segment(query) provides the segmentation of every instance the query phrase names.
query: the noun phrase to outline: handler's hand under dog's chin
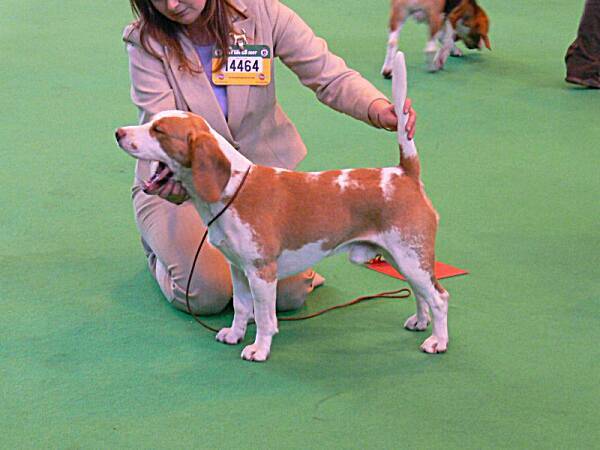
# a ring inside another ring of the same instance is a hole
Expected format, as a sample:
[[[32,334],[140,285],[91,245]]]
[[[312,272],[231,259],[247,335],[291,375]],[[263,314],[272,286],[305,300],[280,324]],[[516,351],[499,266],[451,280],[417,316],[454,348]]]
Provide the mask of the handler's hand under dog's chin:
[[[372,102],[369,108],[368,114],[371,121],[376,127],[383,128],[389,131],[396,131],[397,127],[398,119],[395,113],[394,105],[385,99],[379,99]],[[405,128],[409,139],[413,140],[416,127],[416,112],[412,107],[411,99],[407,97],[402,111],[409,116]]]
[[[187,192],[181,183],[173,178],[173,172],[163,164],[159,163],[158,167],[149,181],[145,182],[143,189],[144,192],[149,195],[156,195],[170,202],[178,205],[190,198]]]

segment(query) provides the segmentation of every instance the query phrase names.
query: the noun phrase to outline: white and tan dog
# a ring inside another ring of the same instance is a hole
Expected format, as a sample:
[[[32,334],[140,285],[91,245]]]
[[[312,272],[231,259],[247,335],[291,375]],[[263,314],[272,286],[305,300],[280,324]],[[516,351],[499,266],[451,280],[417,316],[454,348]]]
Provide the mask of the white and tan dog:
[[[223,253],[232,265],[234,317],[231,327],[220,329],[216,340],[229,344],[237,344],[244,338],[249,319],[253,316],[257,327],[255,342],[242,350],[242,358],[261,362],[268,358],[273,337],[278,331],[275,300],[277,280],[304,271],[328,255],[344,251],[349,252],[350,261],[363,263],[382,253],[408,280],[416,295],[417,313],[406,320],[405,327],[411,330],[425,331],[430,321],[430,309],[433,316],[433,333],[420,347],[427,353],[445,352],[448,344],[447,315],[449,295],[437,281],[434,272],[434,246],[438,217],[424,191],[420,178],[420,166],[414,142],[407,139],[404,129],[407,116],[398,109],[401,155],[400,167],[338,170],[304,173],[256,165],[239,153],[198,115],[179,111],[169,111],[157,114],[148,124],[119,128],[116,133],[119,146],[136,158],[161,161],[168,165],[187,190],[204,223],[209,223],[239,189],[238,195],[230,206],[209,229],[209,241]],[[395,105],[403,105],[406,94],[404,57],[400,52],[395,64]],[[249,170],[246,180],[240,188],[243,176]]]
[[[434,72],[442,69],[449,55],[459,56],[463,54],[454,42],[462,40],[469,49],[492,48],[488,37],[489,27],[489,19],[484,10],[473,0],[391,0],[391,7],[389,23],[389,33],[386,56],[381,72],[385,78],[391,77],[393,59],[397,49],[399,36],[405,22],[409,17],[413,17],[419,22],[429,22],[429,39],[424,50],[428,70]],[[438,40],[442,44],[440,49],[438,45]]]

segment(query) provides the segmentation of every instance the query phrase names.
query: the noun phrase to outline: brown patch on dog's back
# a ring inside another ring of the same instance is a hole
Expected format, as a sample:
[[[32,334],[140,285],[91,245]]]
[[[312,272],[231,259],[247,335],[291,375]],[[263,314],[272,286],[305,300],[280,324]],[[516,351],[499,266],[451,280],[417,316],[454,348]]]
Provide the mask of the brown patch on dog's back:
[[[317,175],[313,174],[287,171],[278,173],[272,168],[256,166],[252,171],[232,208],[236,210],[241,220],[249,225],[262,254],[269,258],[275,258],[284,250],[297,250],[308,244],[324,240],[322,247],[324,251],[333,249],[347,241],[383,232],[396,227],[402,235],[411,236],[423,233],[427,235],[423,242],[433,242],[437,223],[435,212],[425,199],[419,182],[405,175],[391,176],[390,181],[394,186],[389,200],[385,198],[380,185],[382,173],[380,169],[357,169],[349,171],[346,180],[346,185],[343,189],[337,182],[342,172],[338,170],[321,172]],[[432,244],[430,249],[420,249],[426,253],[433,252]]]

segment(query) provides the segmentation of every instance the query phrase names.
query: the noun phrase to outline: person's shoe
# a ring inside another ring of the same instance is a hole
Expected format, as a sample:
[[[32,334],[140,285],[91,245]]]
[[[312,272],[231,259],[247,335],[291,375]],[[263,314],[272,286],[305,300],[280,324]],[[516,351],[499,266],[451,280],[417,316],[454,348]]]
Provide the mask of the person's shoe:
[[[578,77],[574,76],[570,76],[568,75],[565,79],[566,81],[570,83],[579,85],[594,89],[600,89],[600,80],[590,79],[588,79],[584,80]]]

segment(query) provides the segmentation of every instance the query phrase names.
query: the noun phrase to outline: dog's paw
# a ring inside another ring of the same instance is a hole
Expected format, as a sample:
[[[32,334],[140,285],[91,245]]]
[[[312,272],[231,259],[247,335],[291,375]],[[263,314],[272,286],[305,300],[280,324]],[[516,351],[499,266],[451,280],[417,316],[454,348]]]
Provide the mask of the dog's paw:
[[[444,48],[443,48],[438,51],[433,59],[432,63],[431,61],[430,71],[434,72],[437,71],[442,70],[446,62],[449,55],[449,51]]]
[[[265,361],[269,358],[270,349],[256,344],[252,344],[245,347],[242,352],[241,356],[244,360],[260,362]]]
[[[232,328],[223,328],[216,334],[216,340],[223,343],[233,345],[240,343],[244,339],[245,332]]]
[[[461,49],[456,46],[454,46],[451,51],[450,54],[450,56],[455,57],[462,57],[463,55],[463,53]]]
[[[419,320],[416,314],[407,319],[404,324],[404,328],[413,331],[422,331],[426,330],[430,322],[429,316],[426,317],[426,320]]]
[[[442,353],[446,352],[447,348],[447,340],[444,341],[433,335],[424,341],[420,348],[423,352],[431,354]]]

